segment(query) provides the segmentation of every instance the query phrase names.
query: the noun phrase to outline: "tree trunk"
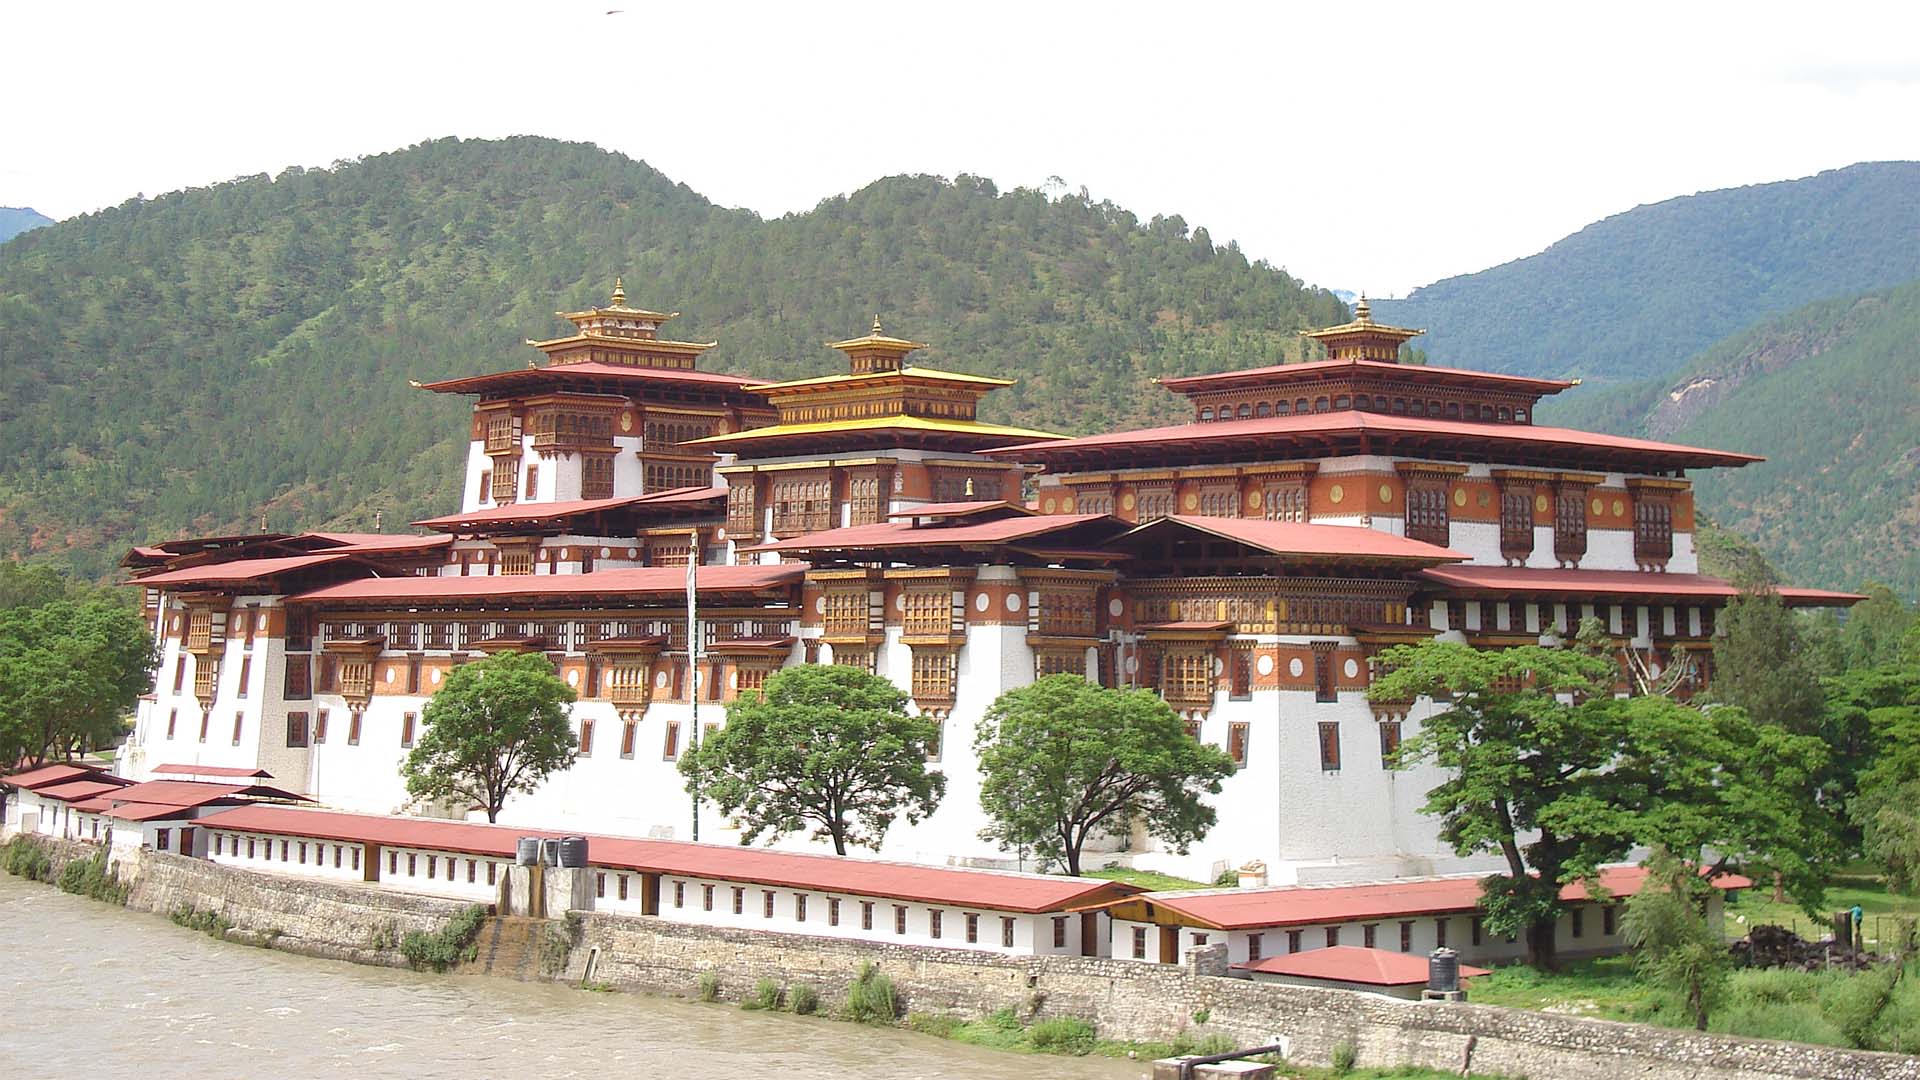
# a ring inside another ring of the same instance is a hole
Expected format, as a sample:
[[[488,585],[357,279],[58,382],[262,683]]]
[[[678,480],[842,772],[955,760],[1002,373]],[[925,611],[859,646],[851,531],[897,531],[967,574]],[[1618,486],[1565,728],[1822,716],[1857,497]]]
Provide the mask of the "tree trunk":
[[[1708,1017],[1704,997],[1704,989],[1699,978],[1690,980],[1688,988],[1688,1002],[1694,1017],[1697,1030],[1706,1031],[1708,1026]]]
[[[847,849],[845,837],[845,827],[843,823],[837,822],[828,830],[837,854],[843,856],[847,854]]]
[[[1529,965],[1543,971],[1557,971],[1557,952],[1555,938],[1555,919],[1549,919],[1532,923],[1526,928],[1525,937]]]
[[[1775,871],[1773,875],[1773,887],[1772,902],[1776,904],[1785,903],[1786,899],[1784,890],[1783,875],[1780,871]]]

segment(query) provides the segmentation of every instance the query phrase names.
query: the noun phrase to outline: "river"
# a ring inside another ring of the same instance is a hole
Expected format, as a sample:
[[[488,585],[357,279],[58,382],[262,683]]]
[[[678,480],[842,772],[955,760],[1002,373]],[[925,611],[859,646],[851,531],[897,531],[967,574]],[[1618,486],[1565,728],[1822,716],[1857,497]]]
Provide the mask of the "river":
[[[8,957],[0,1029],[0,1067],[7,1076],[138,1080],[332,1077],[591,1078],[915,1078],[1133,1080],[1148,1072],[1144,1062],[1028,1056],[976,1048],[913,1033],[641,995],[591,993],[549,984],[525,984],[477,976],[438,976],[317,960],[215,940],[155,916],[114,908],[0,874],[0,956]]]

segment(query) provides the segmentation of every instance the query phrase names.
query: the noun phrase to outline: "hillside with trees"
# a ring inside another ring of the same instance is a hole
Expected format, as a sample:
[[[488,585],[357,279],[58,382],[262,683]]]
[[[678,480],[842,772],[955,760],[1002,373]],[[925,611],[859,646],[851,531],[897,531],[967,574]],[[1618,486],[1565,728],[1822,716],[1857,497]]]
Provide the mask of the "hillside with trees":
[[[1436,364],[1603,382],[1661,377],[1718,342],[1764,318],[1822,299],[1855,295],[1920,277],[1920,162],[1863,163],[1801,179],[1701,193],[1641,206],[1596,222],[1535,255],[1419,288],[1403,300],[1373,302],[1376,319],[1430,329],[1422,346]]]
[[[1765,463],[1699,474],[1696,482],[1700,509],[1723,526],[1757,541],[1790,582],[1852,589],[1868,579],[1885,582],[1906,598],[1920,595],[1920,376],[1920,279],[1901,286],[1813,304],[1763,322],[1703,352],[1676,375],[1602,390],[1576,390],[1542,408],[1542,421],[1765,454]]]
[[[128,203],[26,233],[0,250],[0,555],[61,557],[87,576],[103,576],[130,543],[241,528],[370,528],[377,508],[388,527],[451,508],[460,478],[463,400],[412,391],[407,383],[521,366],[531,354],[520,342],[559,331],[553,312],[601,302],[620,273],[634,302],[684,313],[669,328],[680,338],[719,341],[702,366],[765,377],[834,371],[841,359],[821,343],[864,331],[877,312],[890,330],[936,344],[924,362],[958,370],[1017,375],[1019,385],[989,397],[987,418],[1072,433],[1172,419],[1177,399],[1149,389],[1148,379],[1302,358],[1297,329],[1343,320],[1341,302],[1173,217],[1142,221],[1114,204],[1023,189],[1005,192],[978,178],[893,177],[779,220],[719,207],[640,162],[585,145],[521,137],[502,141],[442,140],[321,170],[294,169]]]

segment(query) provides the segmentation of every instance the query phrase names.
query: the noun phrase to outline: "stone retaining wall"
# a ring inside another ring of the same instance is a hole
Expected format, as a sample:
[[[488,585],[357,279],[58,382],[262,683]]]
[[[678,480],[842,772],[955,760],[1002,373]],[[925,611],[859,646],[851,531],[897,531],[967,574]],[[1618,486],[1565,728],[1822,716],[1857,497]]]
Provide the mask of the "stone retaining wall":
[[[909,1010],[975,1017],[1006,1007],[1024,1017],[1073,1016],[1092,1021],[1105,1038],[1165,1042],[1184,1029],[1198,1036],[1222,1033],[1241,1045],[1290,1044],[1289,1061],[1328,1065],[1338,1044],[1351,1042],[1361,1065],[1418,1065],[1454,1072],[1563,1080],[1611,1080],[1628,1075],[1654,1080],[1920,1080],[1920,1058],[1734,1037],[1470,1004],[1423,1004],[1350,991],[1264,984],[1136,961],[1049,957],[1016,958],[962,950],[890,945],[683,925],[627,916],[589,914],[564,979],[590,978],[623,989],[691,995],[704,972],[718,976],[723,998],[742,999],[765,977],[788,987],[810,983],[828,1004],[840,999],[864,962],[888,974]]]

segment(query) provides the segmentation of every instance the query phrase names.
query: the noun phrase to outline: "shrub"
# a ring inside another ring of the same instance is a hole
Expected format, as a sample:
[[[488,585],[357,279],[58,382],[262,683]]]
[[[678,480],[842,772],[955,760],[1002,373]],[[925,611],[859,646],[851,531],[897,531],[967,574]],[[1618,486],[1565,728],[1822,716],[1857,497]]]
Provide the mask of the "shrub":
[[[963,1021],[953,1016],[922,1013],[911,1013],[906,1020],[908,1028],[916,1032],[941,1038],[952,1039],[964,1025]]]
[[[85,860],[72,860],[62,869],[57,886],[66,892],[117,905],[124,905],[129,889],[107,865],[107,852],[103,847]]]
[[[29,880],[43,882],[50,881],[52,877],[50,856],[42,845],[26,836],[16,836],[5,845],[0,863],[9,874]]]
[[[1354,1069],[1357,1059],[1357,1049],[1352,1041],[1342,1041],[1333,1048],[1331,1059],[1332,1068],[1338,1074],[1345,1074],[1350,1072]]]
[[[169,915],[171,921],[182,927],[203,932],[215,937],[222,937],[233,925],[216,911],[200,911],[189,906],[181,905],[173,909]]]
[[[743,1009],[777,1010],[780,1006],[783,995],[782,989],[778,982],[770,978],[763,978],[756,985],[753,995],[742,1000],[741,1005]]]
[[[865,1023],[890,1023],[899,1016],[899,1002],[890,978],[879,971],[870,962],[862,964],[856,977],[849,986],[845,1010],[848,1020]]]
[[[409,931],[400,942],[400,950],[413,968],[443,972],[458,962],[472,960],[477,955],[476,936],[489,914],[485,905],[472,905],[457,913],[437,932],[430,934],[419,931]]]
[[[1232,1052],[1238,1048],[1237,1044],[1228,1036],[1218,1033],[1214,1033],[1199,1039],[1194,1048],[1193,1052],[1204,1056],[1208,1056]]]
[[[721,986],[719,977],[714,972],[705,972],[700,975],[697,984],[697,999],[704,1002],[716,1002],[719,997]]]
[[[1823,988],[1819,995],[1820,1012],[1845,1036],[1848,1045],[1857,1048],[1873,1048],[1875,1027],[1890,1000],[1898,971],[1889,966],[1860,972]]]
[[[1203,1007],[1192,1014],[1193,1022],[1197,1025],[1205,1025],[1210,1019],[1210,1009]]]
[[[1710,1019],[1709,1030],[1731,1034],[1842,1047],[1848,1045],[1845,1034],[1821,1014],[1818,1007],[1806,1001],[1783,1004],[1732,1003],[1725,1006]]]
[[[1240,875],[1237,869],[1228,869],[1223,871],[1215,878],[1214,885],[1218,887],[1238,887],[1240,883]]]
[[[1094,1027],[1083,1020],[1071,1017],[1049,1018],[1038,1022],[1027,1031],[1029,1041],[1034,1049],[1047,1053],[1083,1056],[1092,1050],[1096,1039]]]
[[[792,989],[788,995],[788,1006],[791,1012],[798,1015],[811,1015],[818,1011],[819,997],[817,990],[812,986],[803,984]]]

